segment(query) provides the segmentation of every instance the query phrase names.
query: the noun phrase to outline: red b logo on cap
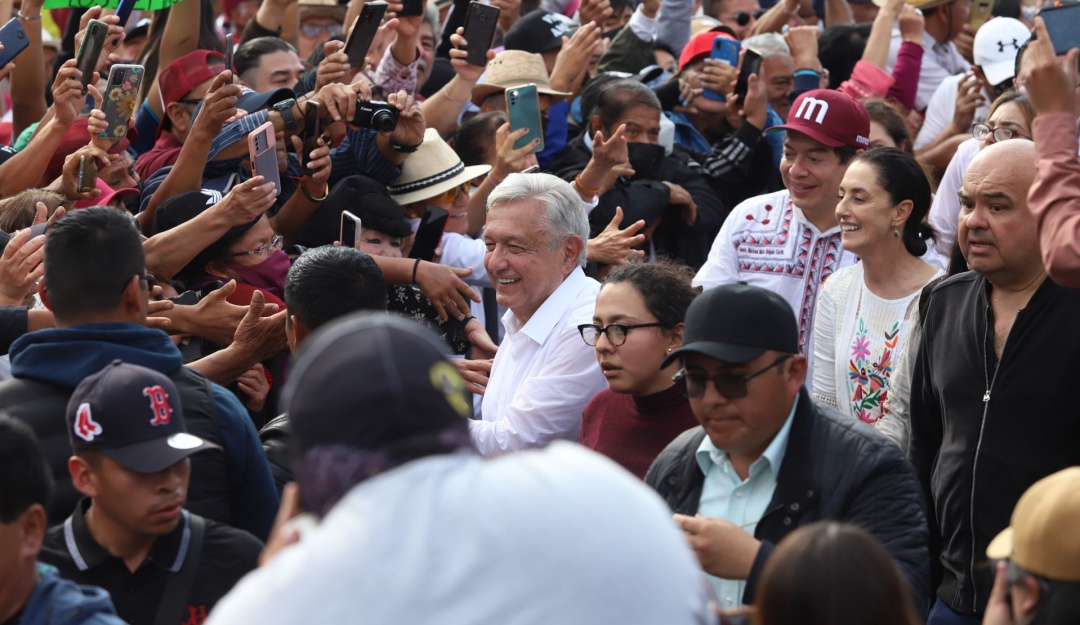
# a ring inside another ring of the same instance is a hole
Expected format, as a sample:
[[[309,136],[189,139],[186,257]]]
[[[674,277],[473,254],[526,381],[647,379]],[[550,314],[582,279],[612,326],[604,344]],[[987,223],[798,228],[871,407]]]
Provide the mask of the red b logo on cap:
[[[151,408],[155,416],[151,419],[150,424],[156,426],[169,424],[172,410],[167,401],[168,396],[160,385],[143,388],[143,395],[150,399]]]

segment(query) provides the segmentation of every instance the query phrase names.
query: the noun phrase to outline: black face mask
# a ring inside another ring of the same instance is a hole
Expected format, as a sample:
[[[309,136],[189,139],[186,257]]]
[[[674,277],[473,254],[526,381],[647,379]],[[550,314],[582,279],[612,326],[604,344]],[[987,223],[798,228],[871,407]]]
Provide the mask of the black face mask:
[[[645,143],[630,143],[627,145],[629,162],[635,173],[634,179],[657,180],[661,161],[665,155],[664,146]]]

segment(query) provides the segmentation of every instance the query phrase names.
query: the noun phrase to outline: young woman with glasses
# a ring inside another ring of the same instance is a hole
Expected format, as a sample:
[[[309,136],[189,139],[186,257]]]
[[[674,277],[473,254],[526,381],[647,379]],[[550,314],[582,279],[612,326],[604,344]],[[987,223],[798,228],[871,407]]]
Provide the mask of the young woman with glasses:
[[[593,347],[608,387],[593,398],[584,410],[579,443],[611,458],[642,479],[655,458],[679,433],[698,425],[681,386],[672,379],[680,366],[677,362],[662,370],[661,363],[668,353],[681,346],[685,312],[698,292],[690,285],[694,270],[673,261],[660,260],[617,267],[609,273],[597,298],[593,323],[578,326],[583,340]]]

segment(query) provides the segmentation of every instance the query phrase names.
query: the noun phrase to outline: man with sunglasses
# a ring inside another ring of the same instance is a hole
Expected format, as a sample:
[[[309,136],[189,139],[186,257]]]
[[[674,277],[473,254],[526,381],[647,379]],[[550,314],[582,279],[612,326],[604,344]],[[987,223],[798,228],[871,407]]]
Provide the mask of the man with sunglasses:
[[[48,259],[40,296],[54,315],[56,328],[32,332],[15,341],[10,350],[12,379],[0,384],[0,408],[31,426],[42,443],[57,485],[48,513],[50,522],[61,522],[73,510],[79,497],[66,468],[71,451],[62,417],[74,388],[86,377],[118,358],[168,375],[178,389],[188,431],[221,447],[193,457],[187,508],[193,513],[246,530],[260,538],[268,536],[279,502],[269,468],[252,421],[236,396],[182,364],[182,355],[164,332],[145,327],[150,286],[146,270],[141,238],[130,216],[113,208],[93,207],[65,214],[46,233],[45,252]]]
[[[677,360],[683,365],[676,378],[683,381],[692,409],[701,426],[683,433],[660,454],[645,479],[668,502],[725,609],[752,603],[762,569],[778,542],[797,528],[818,520],[851,522],[870,532],[890,551],[908,582],[917,605],[922,606],[929,590],[928,528],[920,490],[914,472],[898,448],[874,429],[813,401],[804,385],[807,359],[799,353],[798,327],[790,305],[775,292],[737,282],[704,292],[688,308],[682,347],[671,353],[662,366]]]

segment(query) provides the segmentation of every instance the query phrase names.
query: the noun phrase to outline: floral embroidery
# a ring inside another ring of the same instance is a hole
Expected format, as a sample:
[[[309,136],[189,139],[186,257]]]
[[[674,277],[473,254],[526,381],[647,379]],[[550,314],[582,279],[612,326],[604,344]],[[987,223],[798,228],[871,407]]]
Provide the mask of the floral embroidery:
[[[854,413],[863,421],[872,424],[887,414],[888,388],[890,378],[894,367],[893,360],[899,337],[900,322],[895,322],[890,331],[885,333],[883,346],[876,360],[874,360],[864,319],[860,318],[857,332],[851,348],[851,359],[849,363],[849,388]]]

